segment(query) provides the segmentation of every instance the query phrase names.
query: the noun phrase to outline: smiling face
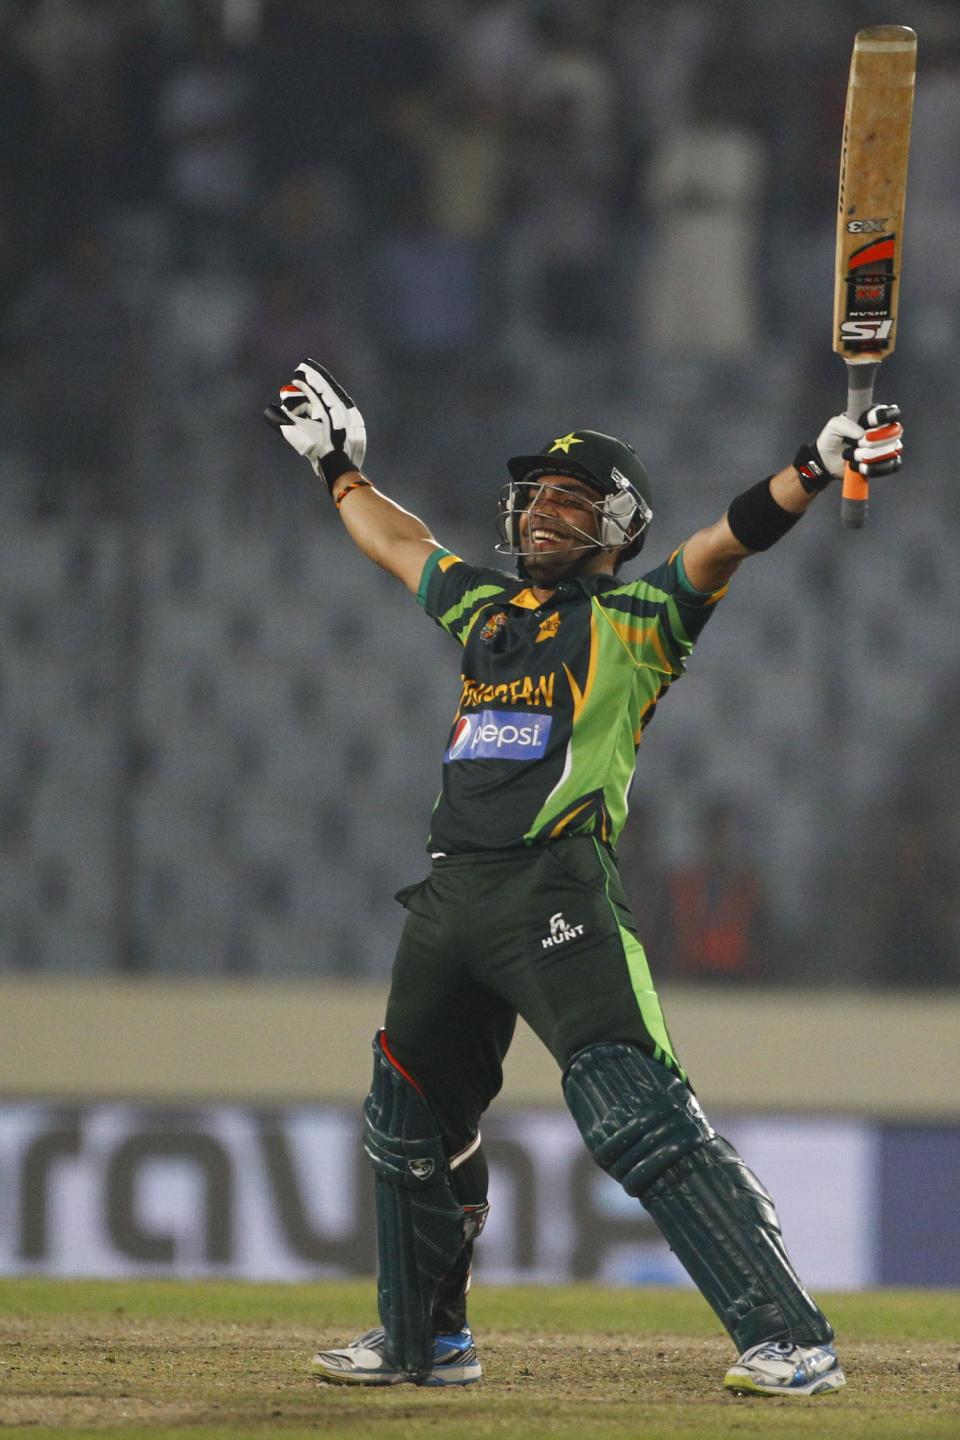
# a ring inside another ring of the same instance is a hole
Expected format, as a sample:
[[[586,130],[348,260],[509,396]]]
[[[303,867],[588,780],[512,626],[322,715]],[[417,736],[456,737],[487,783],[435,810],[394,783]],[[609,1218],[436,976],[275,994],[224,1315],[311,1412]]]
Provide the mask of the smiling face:
[[[595,489],[574,477],[559,475],[546,475],[531,484],[531,499],[519,518],[520,550],[523,556],[525,569],[536,587],[547,588],[569,574],[600,573],[611,568],[615,551],[599,549],[600,517],[595,507],[600,497]]]

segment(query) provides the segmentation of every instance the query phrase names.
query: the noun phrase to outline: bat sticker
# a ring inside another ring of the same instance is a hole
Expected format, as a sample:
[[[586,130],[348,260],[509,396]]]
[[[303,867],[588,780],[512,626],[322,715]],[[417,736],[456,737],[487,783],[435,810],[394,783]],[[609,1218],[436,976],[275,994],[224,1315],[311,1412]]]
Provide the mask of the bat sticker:
[[[897,236],[887,232],[867,242],[852,253],[847,263],[845,317],[840,326],[840,336],[845,352],[861,354],[882,354],[889,346],[893,326],[892,307],[892,293],[895,279],[894,262]]]
[[[850,342],[850,348],[853,348],[853,342],[864,341],[888,341],[893,327],[893,321],[889,319],[879,320],[862,319],[845,321],[841,326],[841,335],[845,343]],[[878,349],[883,348],[877,344],[859,346],[864,350],[873,348]]]

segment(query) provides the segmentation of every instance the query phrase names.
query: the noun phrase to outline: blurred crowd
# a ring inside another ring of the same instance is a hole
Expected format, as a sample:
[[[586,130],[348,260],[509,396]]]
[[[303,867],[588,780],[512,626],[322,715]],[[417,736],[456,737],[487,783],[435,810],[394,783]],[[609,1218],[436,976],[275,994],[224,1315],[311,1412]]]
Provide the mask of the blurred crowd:
[[[57,628],[101,550],[116,541],[109,604],[89,613],[105,658],[99,698],[121,757],[107,799],[114,886],[102,964],[150,970],[149,918],[166,891],[138,874],[135,807],[126,790],[152,762],[143,734],[151,625],[143,545],[172,531],[170,594],[200,592],[224,533],[275,537],[289,582],[291,531],[313,512],[258,413],[300,356],[312,354],[345,380],[367,415],[372,473],[482,561],[502,458],[574,423],[620,432],[635,442],[655,475],[670,474],[658,516],[665,545],[720,512],[735,482],[783,462],[842,401],[843,375],[827,343],[838,147],[852,32],[885,17],[867,0],[388,0],[5,0],[0,12],[0,445],[4,525],[0,553],[65,535],[64,583],[39,617],[11,590],[0,660],[10,675],[38,627]],[[785,806],[783,839],[776,841],[776,784],[803,788],[787,755],[769,759],[760,839],[748,837],[755,795],[739,793],[736,773],[711,782],[712,726],[665,754],[685,801],[655,827],[643,817],[627,850],[639,907],[661,939],[662,972],[685,978],[857,979],[887,983],[956,983],[960,976],[952,868],[960,850],[947,810],[959,795],[904,776],[904,756],[953,742],[930,708],[913,713],[899,694],[895,719],[870,750],[841,823],[829,824],[835,777],[823,775],[814,801]],[[960,208],[960,13],[947,0],[901,0],[896,18],[920,32],[921,74],[911,169],[904,332],[895,372],[929,519],[926,560],[903,554],[891,520],[875,592],[878,605],[892,555],[919,576],[913,594],[939,616],[946,601],[935,519],[960,510],[943,465],[958,386],[953,364],[960,281],[943,248]],[[25,800],[37,762],[7,730],[0,847],[21,854],[21,890],[39,854]],[[870,702],[840,641],[819,664],[810,724],[826,739],[831,716]],[[792,563],[821,603],[837,593],[837,536],[795,550]],[[315,919],[314,967],[381,973],[390,955],[354,938],[341,955]],[[284,970],[237,936],[241,923],[219,933],[208,968]],[[0,938],[0,965],[44,965],[27,908]],[[224,645],[243,652],[271,600],[254,582]],[[897,646],[909,649],[914,612],[866,653],[894,691]],[[761,686],[768,658],[796,659],[768,620],[753,659]],[[955,696],[960,657],[956,648],[929,678],[927,690]],[[290,886],[267,865],[265,908],[283,906]],[[354,860],[406,847],[356,838]],[[310,675],[290,673],[295,702],[309,710]],[[846,884],[836,879],[839,845],[852,847]],[[796,899],[777,902],[789,876],[802,877]],[[35,727],[56,724],[37,692]]]

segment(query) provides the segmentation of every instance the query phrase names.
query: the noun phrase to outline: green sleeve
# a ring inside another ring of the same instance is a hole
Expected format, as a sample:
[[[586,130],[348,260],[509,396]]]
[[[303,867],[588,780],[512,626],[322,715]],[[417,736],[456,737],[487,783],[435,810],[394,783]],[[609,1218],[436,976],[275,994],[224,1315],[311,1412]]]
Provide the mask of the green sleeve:
[[[416,597],[429,616],[443,629],[461,644],[465,644],[477,616],[499,602],[506,603],[514,587],[508,576],[498,571],[470,566],[447,550],[438,547],[427,559]]]
[[[609,620],[632,655],[636,664],[675,676],[682,673],[686,659],[720,599],[726,594],[727,586],[712,592],[701,592],[691,585],[683,569],[682,547],[660,565],[636,581],[603,592],[601,602]]]

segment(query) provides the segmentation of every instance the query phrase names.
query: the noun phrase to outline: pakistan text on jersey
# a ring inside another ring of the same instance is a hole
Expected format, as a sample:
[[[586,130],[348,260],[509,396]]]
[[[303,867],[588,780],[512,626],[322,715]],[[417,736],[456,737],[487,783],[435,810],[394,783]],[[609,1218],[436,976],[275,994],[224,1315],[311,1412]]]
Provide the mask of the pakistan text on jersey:
[[[553,707],[555,673],[537,676],[524,676],[515,680],[493,684],[476,681],[462,676],[462,686],[458,710],[472,706],[500,702],[513,705],[518,704],[548,708]]]

